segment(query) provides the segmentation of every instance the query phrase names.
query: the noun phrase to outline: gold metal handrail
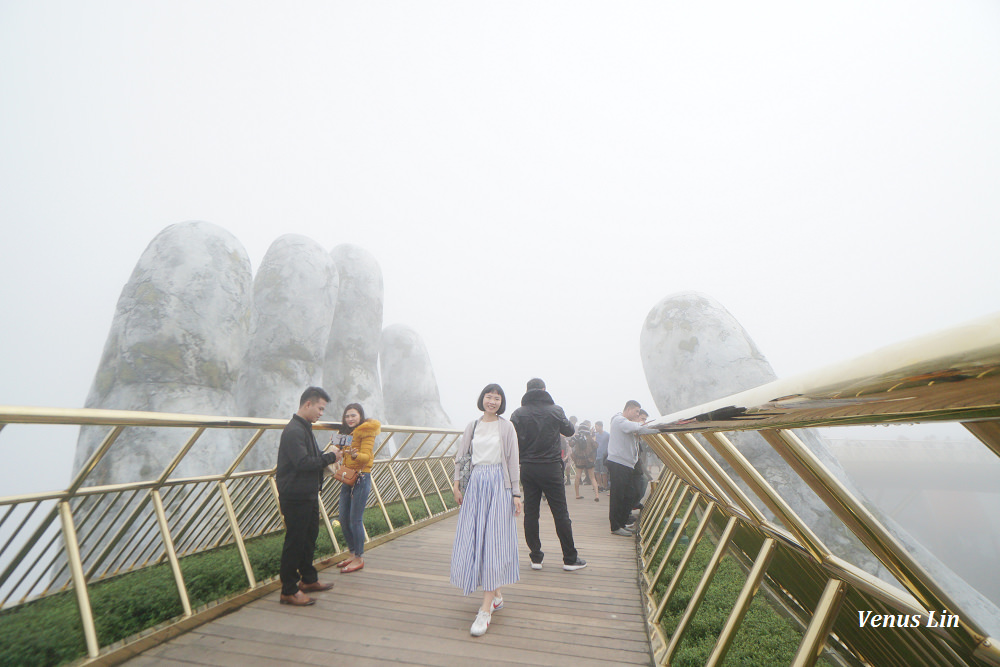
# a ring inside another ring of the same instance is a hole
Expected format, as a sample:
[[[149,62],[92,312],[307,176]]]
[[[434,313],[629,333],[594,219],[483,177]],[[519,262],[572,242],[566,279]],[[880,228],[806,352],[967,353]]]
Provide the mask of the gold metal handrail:
[[[274,581],[257,581],[245,544],[250,539],[283,530],[273,469],[238,470],[265,432],[283,429],[288,420],[84,409],[64,409],[0,406],[0,431],[8,424],[40,425],[59,424],[107,428],[108,432],[65,489],[0,497],[0,609],[4,610],[72,589],[76,597],[89,659],[96,659],[102,653],[90,604],[90,587],[103,580],[152,565],[167,563],[174,579],[183,612],[180,618],[188,622],[194,615],[181,565],[183,557],[229,545],[235,546],[246,576],[248,592],[273,589]],[[378,506],[389,530],[383,541],[455,513],[441,489],[450,487],[459,430],[386,425],[377,439],[368,507]],[[192,430],[165,468],[153,478],[121,483],[87,485],[88,479],[104,460],[116,453],[115,445],[125,429],[167,428]],[[202,442],[204,434],[224,428],[250,432],[238,455],[221,470],[206,470],[195,476],[173,476],[182,462]],[[334,532],[339,505],[339,483],[327,477],[320,492],[320,513],[336,553],[328,561],[345,556]],[[406,508],[407,524],[395,526],[387,507],[399,501]],[[419,496],[427,516],[416,521],[407,501]],[[335,421],[314,424],[317,438],[341,425]],[[428,492],[440,501],[441,510],[436,512],[427,499]],[[407,444],[416,437],[421,445],[413,450]],[[400,481],[399,472],[407,471],[410,476]],[[389,442],[402,442],[392,451]]]
[[[660,433],[641,436],[665,466],[641,514],[639,536],[647,617],[657,665],[669,665],[711,582],[723,552],[731,554],[748,572],[746,583],[705,664],[721,665],[757,590],[764,586],[775,603],[800,622],[804,633],[793,665],[812,665],[826,647],[841,665],[1000,665],[1000,649],[983,625],[994,620],[979,605],[969,609],[945,589],[791,429],[871,424],[959,421],[991,451],[1000,455],[1000,314],[884,349],[848,362],[773,383],[668,415],[649,424]],[[894,577],[889,583],[834,555],[793,508],[724,434],[755,430]],[[699,542],[711,539],[717,547],[688,605],[669,637],[659,622]],[[862,628],[858,611],[920,618],[919,627]],[[674,569],[667,566],[681,542],[681,535],[696,518],[699,524]],[[958,621],[943,626],[929,621],[943,610]],[[779,523],[767,519],[755,502],[760,501]],[[655,574],[647,575],[655,559],[659,559]],[[678,526],[676,519],[682,507],[687,509]],[[661,596],[654,590],[666,586]]]

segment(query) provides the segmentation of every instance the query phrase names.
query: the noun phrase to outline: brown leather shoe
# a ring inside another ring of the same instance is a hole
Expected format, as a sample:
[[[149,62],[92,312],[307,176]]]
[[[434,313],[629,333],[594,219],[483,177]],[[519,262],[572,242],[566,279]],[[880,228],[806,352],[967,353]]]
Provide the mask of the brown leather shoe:
[[[317,592],[328,591],[334,587],[334,583],[322,583],[318,581],[312,583],[306,584],[300,581],[298,585],[299,590],[303,592]]]
[[[284,604],[296,606],[307,606],[315,604],[315,600],[309,597],[300,591],[292,595],[288,595],[280,594],[280,604]]]

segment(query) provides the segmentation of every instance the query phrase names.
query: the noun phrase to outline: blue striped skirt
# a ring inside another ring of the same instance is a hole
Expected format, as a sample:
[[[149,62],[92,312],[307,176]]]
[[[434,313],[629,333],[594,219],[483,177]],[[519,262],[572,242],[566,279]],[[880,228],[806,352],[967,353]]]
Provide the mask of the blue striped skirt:
[[[519,578],[517,523],[513,511],[512,493],[504,484],[502,464],[476,465],[472,471],[459,514],[452,555],[450,581],[467,595],[479,588],[487,592],[517,582]]]

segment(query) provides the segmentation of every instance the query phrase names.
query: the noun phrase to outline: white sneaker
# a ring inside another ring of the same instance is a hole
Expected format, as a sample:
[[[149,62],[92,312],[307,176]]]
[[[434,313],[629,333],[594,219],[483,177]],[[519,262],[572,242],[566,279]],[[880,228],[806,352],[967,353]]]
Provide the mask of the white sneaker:
[[[541,570],[543,566],[541,562],[535,563],[537,562],[531,562],[531,569],[536,570]]]
[[[494,597],[492,601],[492,611],[496,611],[502,609],[504,605],[503,597]]]
[[[491,620],[491,612],[484,611],[480,610],[477,614],[476,618],[470,630],[472,636],[481,636],[485,634]]]

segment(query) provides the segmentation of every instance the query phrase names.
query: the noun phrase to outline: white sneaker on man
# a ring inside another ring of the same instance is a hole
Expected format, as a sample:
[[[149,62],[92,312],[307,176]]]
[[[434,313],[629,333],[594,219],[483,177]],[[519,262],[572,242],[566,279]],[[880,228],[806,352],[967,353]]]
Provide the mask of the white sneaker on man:
[[[470,630],[472,636],[481,636],[485,634],[491,620],[491,612],[480,610],[477,614],[476,618]]]

